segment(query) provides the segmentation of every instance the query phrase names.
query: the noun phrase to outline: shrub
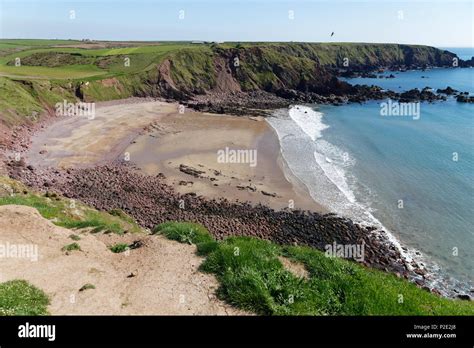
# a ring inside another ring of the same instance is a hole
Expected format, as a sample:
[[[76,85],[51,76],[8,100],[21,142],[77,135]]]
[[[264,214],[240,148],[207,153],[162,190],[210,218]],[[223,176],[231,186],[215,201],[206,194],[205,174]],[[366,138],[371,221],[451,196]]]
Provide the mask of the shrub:
[[[63,251],[72,251],[76,250],[80,251],[81,249],[79,244],[74,242],[74,243],[69,244],[63,247],[62,250]]]
[[[108,248],[114,253],[121,253],[129,249],[129,248],[128,244],[122,243],[118,243]]]

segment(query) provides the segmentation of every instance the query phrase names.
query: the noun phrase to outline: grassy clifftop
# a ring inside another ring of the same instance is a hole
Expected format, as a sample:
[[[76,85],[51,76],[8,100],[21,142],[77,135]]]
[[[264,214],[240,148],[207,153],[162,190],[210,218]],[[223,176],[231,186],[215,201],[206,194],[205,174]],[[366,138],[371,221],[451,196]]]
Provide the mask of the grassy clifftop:
[[[411,45],[355,43],[259,43],[193,44],[184,42],[150,43],[100,43],[87,44],[72,41],[16,40],[0,40],[0,121],[8,126],[25,123],[34,114],[54,106],[57,101],[68,100],[100,101],[125,98],[133,96],[147,96],[186,99],[194,95],[215,91],[223,92],[263,90],[273,93],[281,89],[294,89],[299,91],[326,94],[341,91],[344,87],[334,76],[332,69],[370,70],[385,67],[451,66],[455,54],[432,47]]]
[[[322,43],[318,44],[304,43],[300,43],[294,44],[290,43],[285,45],[274,45],[275,49],[280,52],[286,52],[295,56],[305,56],[320,63],[325,66],[344,67],[344,59],[347,58],[349,63],[348,67],[357,68],[383,67],[396,66],[420,66],[424,65],[443,66],[451,66],[455,54],[432,47],[419,45],[380,44],[366,43]]]
[[[216,275],[220,283],[218,295],[234,306],[263,315],[473,315],[474,305],[471,301],[452,300],[439,297],[419,288],[407,281],[377,270],[371,270],[344,259],[327,257],[323,252],[307,247],[278,245],[251,237],[230,237],[222,241],[215,241],[203,227],[192,223],[168,222],[155,227],[154,233],[160,233],[173,240],[196,245],[198,253],[207,258],[199,269]]]

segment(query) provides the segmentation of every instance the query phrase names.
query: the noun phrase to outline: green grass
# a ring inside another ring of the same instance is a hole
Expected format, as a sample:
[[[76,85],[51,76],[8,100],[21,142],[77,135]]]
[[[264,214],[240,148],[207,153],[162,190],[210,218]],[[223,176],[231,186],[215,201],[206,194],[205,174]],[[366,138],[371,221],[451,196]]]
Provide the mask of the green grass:
[[[128,244],[124,243],[118,243],[108,248],[114,253],[120,253],[124,252],[129,249],[129,248]]]
[[[81,251],[80,245],[79,244],[74,242],[74,243],[69,244],[65,246],[60,250],[64,251]]]
[[[41,46],[60,45],[64,45],[81,44],[82,42],[81,41],[73,40],[63,40],[35,39],[0,39],[0,44],[18,46]]]
[[[15,126],[22,123],[32,122],[31,116],[35,113],[40,113],[43,107],[31,93],[27,85],[21,84],[6,78],[0,76],[0,112],[2,116],[1,119],[7,126]]]
[[[199,224],[187,222],[168,222],[157,225],[152,232],[155,234],[162,234],[169,239],[178,241],[182,243],[194,244],[199,245],[203,243],[209,243],[214,241],[213,239],[205,228]]]
[[[122,220],[127,222],[131,224],[135,224],[135,220],[129,215],[122,210],[117,208],[116,209],[112,209],[109,211],[108,212],[110,215],[118,217]]]
[[[81,79],[93,77],[100,77],[104,78],[150,70],[153,65],[162,61],[164,57],[170,53],[179,51],[184,48],[188,50],[201,51],[204,46],[194,46],[188,43],[164,43],[155,45],[147,45],[131,47],[91,49],[66,47],[49,47],[42,45],[35,45],[31,47],[26,47],[19,51],[8,53],[0,57],[0,73],[11,77],[45,79]],[[16,58],[21,58],[21,66],[17,67],[13,65]],[[130,66],[124,66],[124,57],[130,58]],[[7,43],[0,41],[6,49],[10,48]]]
[[[91,227],[95,230],[109,231],[121,234],[126,231],[135,232],[141,232],[140,228],[133,219],[121,210],[112,211],[113,215],[105,212],[99,212],[80,203],[69,200],[52,193],[41,195],[30,191],[21,183],[7,177],[0,176],[0,205],[8,205],[12,204],[29,206],[37,209],[43,217],[51,220],[57,225],[70,228],[76,228]],[[46,309],[50,299],[42,291],[22,280],[15,280],[0,284],[0,316],[5,315],[47,315],[48,313]],[[74,242],[64,246],[62,250],[67,251],[82,250],[77,242],[81,238],[75,234],[68,235]],[[79,291],[96,288],[91,284],[85,284]]]
[[[49,301],[48,296],[41,290],[30,284],[24,280],[12,280],[0,284],[0,316],[44,315],[48,315],[47,308]]]
[[[42,113],[46,106],[52,107],[56,103],[64,100],[75,101],[72,88],[68,89],[54,82],[38,80],[22,81],[13,80],[5,77],[0,77],[0,121],[9,126],[14,126],[31,123],[38,121],[43,115]]]
[[[64,67],[59,67],[53,68],[38,66],[23,66],[19,67],[3,65],[0,65],[0,73],[8,77],[16,77],[44,79],[74,79],[94,76],[105,75],[105,72],[94,65],[72,65]]]
[[[201,270],[215,274],[220,282],[218,293],[221,298],[242,309],[265,315],[474,315],[474,303],[464,301],[441,298],[417,287],[411,283],[387,273],[367,268],[346,260],[326,257],[323,252],[307,247],[281,246],[252,237],[231,237],[216,243],[203,227],[198,227],[194,224],[169,222],[158,226],[155,230],[174,240],[196,244],[199,253],[207,257],[201,266]],[[304,266],[309,273],[308,279],[297,276],[283,266],[280,257],[285,257]]]
[[[417,59],[429,60],[441,53],[430,47],[388,44],[350,43],[242,43],[206,44],[194,45],[188,42],[172,42],[148,43],[130,42],[128,47],[104,48],[95,49],[85,48],[61,47],[60,45],[79,43],[74,41],[34,40],[0,40],[0,60],[0,72],[7,75],[26,78],[63,79],[77,79],[118,76],[126,74],[148,71],[167,57],[173,60],[174,76],[179,84],[193,82],[198,89],[214,83],[213,76],[208,69],[213,50],[224,50],[237,49],[247,56],[243,63],[248,63],[252,76],[260,72],[265,74],[260,78],[264,84],[276,80],[276,75],[270,76],[265,72],[270,72],[277,63],[287,71],[297,71],[291,64],[302,65],[318,62],[324,65],[341,65],[344,58],[348,58],[352,65],[372,63],[388,64],[401,62],[407,54]],[[29,66],[29,64],[40,65],[43,59],[39,57],[70,55],[70,64],[53,68],[48,66],[54,58],[49,59],[45,66]],[[259,49],[255,61],[248,60],[250,55],[244,53],[253,49]],[[8,66],[18,57],[25,61],[20,67]],[[268,62],[268,71],[259,71],[255,68]],[[126,57],[130,58],[131,67],[125,67],[122,60]],[[251,81],[244,82],[251,85]]]
[[[101,212],[69,199],[58,197],[54,199],[28,191],[25,186],[6,177],[0,177],[0,184],[5,185],[12,188],[15,193],[13,196],[8,195],[4,196],[0,196],[0,205],[23,205],[32,207],[37,209],[40,214],[45,218],[53,221],[53,223],[59,226],[72,229],[76,229],[91,228],[91,232],[109,232],[122,234],[126,231],[133,232],[140,232],[141,230],[134,220],[129,217],[125,220],[118,216],[114,216],[106,212]]]
[[[158,92],[156,84],[160,77],[157,66],[166,60],[170,61],[170,72],[172,83],[180,93],[189,94],[204,93],[216,87],[218,74],[216,70],[214,58],[218,56],[226,61],[238,55],[240,59],[240,66],[233,71],[233,75],[244,91],[263,90],[274,91],[284,86],[292,89],[314,80],[320,72],[317,66],[341,66],[345,58],[349,59],[351,67],[368,64],[386,66],[403,63],[409,61],[431,64],[439,59],[444,64],[452,60],[452,56],[434,48],[411,45],[352,43],[290,43],[232,42],[221,44],[192,44],[188,42],[134,42],[120,43],[106,42],[108,48],[81,48],[60,46],[81,43],[76,41],[28,40],[0,40],[0,121],[10,127],[36,122],[31,115],[54,107],[56,102],[65,100],[77,102],[76,91],[80,90],[85,102],[114,100],[137,96],[156,96]],[[21,59],[21,67],[14,66],[15,57]],[[125,65],[125,59],[129,59],[130,65]],[[127,47],[115,47],[124,43]]]

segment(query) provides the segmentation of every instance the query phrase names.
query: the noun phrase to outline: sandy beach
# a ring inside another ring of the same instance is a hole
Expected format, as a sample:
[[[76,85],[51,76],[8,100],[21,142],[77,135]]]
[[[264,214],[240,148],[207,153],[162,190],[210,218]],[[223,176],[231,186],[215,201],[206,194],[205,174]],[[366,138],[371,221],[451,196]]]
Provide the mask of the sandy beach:
[[[91,119],[76,116],[64,118],[34,136],[30,149],[26,156],[27,162],[36,167],[57,167],[62,168],[87,167],[121,161],[127,161],[149,175],[164,174],[167,183],[180,193],[193,193],[209,198],[226,198],[231,201],[261,203],[275,209],[291,208],[328,212],[313,200],[302,185],[284,170],[285,163],[281,157],[278,139],[273,130],[263,118],[255,117],[220,115],[196,112],[188,109],[179,114],[179,104],[148,100],[141,102],[118,101],[97,106],[95,118]],[[219,151],[251,151],[255,157],[253,162],[235,163],[227,160],[219,161]]]
[[[162,117],[152,131],[145,135],[139,136],[126,150],[129,154],[131,161],[149,175],[164,174],[169,184],[182,194],[193,192],[208,198],[224,197],[230,200],[247,201],[264,204],[276,209],[291,208],[315,210],[320,212],[325,210],[313,201],[300,185],[289,181],[283,168],[284,164],[280,154],[278,139],[269,125],[263,118],[218,115],[188,111],[183,114],[171,113]],[[229,151],[254,151],[254,163],[235,163],[231,161],[219,161],[219,154],[224,152]]]
[[[25,160],[7,162],[10,177],[38,190],[53,192],[68,198],[72,198],[103,211],[120,209],[134,218],[139,225],[150,230],[162,223],[172,221],[189,221],[201,224],[218,240],[233,236],[251,236],[287,245],[306,245],[322,250],[330,243],[349,245],[364,243],[366,255],[363,265],[395,273],[402,277],[410,277],[419,266],[402,259],[399,250],[381,234],[374,232],[375,227],[356,224],[348,219],[329,212],[312,200],[304,188],[288,176],[282,160],[278,138],[267,121],[262,118],[208,114],[187,110],[180,114],[178,104],[141,100],[111,102],[97,106],[95,118],[64,117],[34,135]],[[235,158],[229,155],[230,150],[252,155]]]

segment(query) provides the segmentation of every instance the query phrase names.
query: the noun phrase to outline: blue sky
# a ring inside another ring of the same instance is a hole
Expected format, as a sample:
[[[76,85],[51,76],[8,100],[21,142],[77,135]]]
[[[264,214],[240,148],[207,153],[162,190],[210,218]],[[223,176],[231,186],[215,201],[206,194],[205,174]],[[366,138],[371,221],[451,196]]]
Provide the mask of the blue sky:
[[[428,1],[334,0],[330,1],[316,0],[149,0],[83,0],[77,1],[61,0],[0,0],[0,38],[37,38],[131,40],[197,40],[220,41],[297,41],[320,42],[330,41],[345,42],[386,42],[424,44],[442,47],[474,47],[473,2],[469,0],[463,1],[434,0]],[[76,18],[69,18],[73,10]],[[336,34],[330,38],[331,31]]]

